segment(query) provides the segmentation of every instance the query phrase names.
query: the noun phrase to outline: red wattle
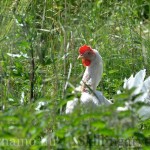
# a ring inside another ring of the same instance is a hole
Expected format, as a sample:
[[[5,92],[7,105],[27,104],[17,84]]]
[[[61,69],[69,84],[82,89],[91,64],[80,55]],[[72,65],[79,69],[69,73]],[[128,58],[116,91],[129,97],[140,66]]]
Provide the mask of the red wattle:
[[[86,66],[90,66],[91,62],[90,60],[86,59],[82,59],[82,63],[86,68]]]

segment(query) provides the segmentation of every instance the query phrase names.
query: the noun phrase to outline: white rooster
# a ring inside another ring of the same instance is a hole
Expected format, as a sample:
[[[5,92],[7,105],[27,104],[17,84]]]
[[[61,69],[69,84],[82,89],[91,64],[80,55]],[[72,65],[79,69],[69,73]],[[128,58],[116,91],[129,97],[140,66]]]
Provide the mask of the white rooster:
[[[66,109],[66,114],[71,113],[72,113],[75,107],[77,106],[78,102],[80,102],[82,106],[88,107],[90,108],[94,106],[98,106],[103,104],[107,105],[112,104],[111,101],[107,100],[100,91],[97,91],[96,89],[101,79],[103,71],[103,65],[102,58],[97,50],[93,49],[90,47],[86,45],[84,45],[79,48],[79,54],[78,59],[82,59],[82,63],[86,68],[82,79],[80,83],[81,84],[76,90],[81,92],[81,96],[79,101],[76,97],[74,100],[72,100],[67,102]]]

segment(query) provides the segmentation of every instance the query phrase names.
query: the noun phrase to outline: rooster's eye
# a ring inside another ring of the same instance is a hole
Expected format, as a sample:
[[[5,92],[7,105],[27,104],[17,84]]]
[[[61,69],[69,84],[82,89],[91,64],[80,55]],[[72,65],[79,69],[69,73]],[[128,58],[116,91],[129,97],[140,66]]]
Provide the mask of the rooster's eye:
[[[89,55],[90,55],[90,52],[86,53]]]

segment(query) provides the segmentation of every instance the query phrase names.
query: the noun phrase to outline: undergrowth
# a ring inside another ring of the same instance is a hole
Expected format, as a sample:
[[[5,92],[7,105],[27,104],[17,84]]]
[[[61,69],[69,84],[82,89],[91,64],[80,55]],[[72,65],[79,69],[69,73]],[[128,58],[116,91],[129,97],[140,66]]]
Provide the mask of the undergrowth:
[[[148,148],[150,139],[149,124],[149,120],[143,121],[138,117],[137,112],[141,104],[133,105],[133,109],[122,112],[118,112],[116,108],[120,106],[124,106],[124,103],[130,99],[130,91],[126,91],[120,95],[116,95],[117,90],[122,89],[123,82],[124,78],[129,76],[144,68],[147,70],[147,76],[150,76],[150,69],[149,65],[150,61],[150,40],[149,36],[150,30],[150,5],[149,0],[116,0],[105,1],[101,0],[89,1],[82,0],[72,1],[46,0],[42,1],[18,0],[14,0],[6,1],[2,0],[0,3],[1,7],[0,40],[0,114],[1,121],[0,126],[0,148],[5,149],[75,149],[113,149],[120,148],[124,149],[129,148]],[[78,48],[85,43],[98,50],[102,57],[104,62],[104,71],[102,80],[98,87],[99,90],[103,92],[106,97],[110,99],[114,99],[114,104],[109,107],[102,106],[96,112],[84,112],[80,106],[72,115],[65,115],[65,106],[67,102],[75,97],[72,93],[72,87],[64,85],[68,82],[74,86],[78,86],[85,68],[82,66],[81,62],[77,60],[78,52]],[[44,102],[44,105],[38,109],[39,102]],[[71,75],[69,77],[69,71],[71,71]]]

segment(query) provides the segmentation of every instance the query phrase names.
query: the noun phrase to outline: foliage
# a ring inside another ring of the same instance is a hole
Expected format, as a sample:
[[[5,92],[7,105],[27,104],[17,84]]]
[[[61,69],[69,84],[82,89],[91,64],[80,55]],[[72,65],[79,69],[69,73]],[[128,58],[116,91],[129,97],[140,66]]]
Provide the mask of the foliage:
[[[138,71],[143,68],[147,68],[147,75],[150,75],[150,69],[148,64],[150,63],[150,42],[149,33],[150,28],[149,24],[150,20],[150,5],[149,0],[116,0],[118,1],[111,0],[107,1],[101,0],[87,0],[66,1],[50,0],[38,1],[22,0],[8,1],[2,0],[0,3],[1,7],[0,12],[1,23],[0,24],[0,91],[0,116],[1,120],[0,127],[0,147],[4,149],[97,149],[136,148],[148,148],[150,137],[149,127],[149,120],[143,121],[138,117],[137,112],[141,104],[132,105],[130,110],[118,112],[116,107],[123,106],[125,102],[130,101],[130,91],[126,91],[120,95],[116,95],[116,91],[122,87],[123,79]],[[80,46],[85,43],[99,50],[103,58],[104,64],[104,71],[103,78],[98,88],[102,91],[106,97],[114,99],[114,104],[109,107],[102,106],[98,110],[90,112],[85,112],[83,108],[79,107],[72,115],[65,115],[65,106],[67,101],[77,96],[71,93],[71,87],[64,88],[67,82],[75,86],[79,83],[84,69],[79,61],[77,61],[77,51]],[[39,102],[44,102],[38,109]],[[69,69],[72,76],[68,76]]]

